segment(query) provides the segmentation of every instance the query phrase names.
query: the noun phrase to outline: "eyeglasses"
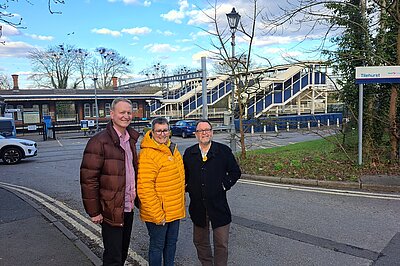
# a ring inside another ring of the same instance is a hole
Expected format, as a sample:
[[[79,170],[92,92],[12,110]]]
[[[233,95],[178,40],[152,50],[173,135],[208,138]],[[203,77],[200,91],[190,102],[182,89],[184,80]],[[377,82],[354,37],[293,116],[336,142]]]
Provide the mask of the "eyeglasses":
[[[170,130],[169,129],[165,129],[163,130],[159,130],[153,131],[155,134],[160,135],[164,133],[165,134],[169,134]]]
[[[202,130],[196,130],[196,133],[201,133],[199,134],[205,133],[209,133],[213,130],[211,129],[204,129]]]

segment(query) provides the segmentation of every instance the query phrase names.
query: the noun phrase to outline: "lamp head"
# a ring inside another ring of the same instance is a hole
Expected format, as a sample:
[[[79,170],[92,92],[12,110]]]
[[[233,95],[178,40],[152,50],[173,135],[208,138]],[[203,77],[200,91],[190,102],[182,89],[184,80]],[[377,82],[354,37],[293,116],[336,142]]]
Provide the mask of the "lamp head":
[[[237,28],[241,17],[236,11],[234,7],[231,12],[227,14],[226,14],[228,21],[229,26],[232,32],[236,31]]]

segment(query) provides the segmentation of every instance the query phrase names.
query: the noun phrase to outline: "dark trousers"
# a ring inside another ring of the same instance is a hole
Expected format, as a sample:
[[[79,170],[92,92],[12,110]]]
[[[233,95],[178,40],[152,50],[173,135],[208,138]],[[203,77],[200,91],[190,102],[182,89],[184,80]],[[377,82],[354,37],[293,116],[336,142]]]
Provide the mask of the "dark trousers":
[[[226,266],[228,259],[228,252],[229,232],[230,224],[216,228],[212,230],[213,234],[214,257],[212,252],[210,240],[210,228],[208,218],[206,227],[201,227],[194,225],[193,230],[193,241],[197,251],[198,258],[203,266],[213,266],[211,265],[220,266]]]
[[[124,212],[124,227],[118,227],[112,226],[104,222],[101,224],[102,228],[102,233],[104,249],[103,258],[103,266],[123,266],[127,257],[130,242],[133,220],[133,212]]]

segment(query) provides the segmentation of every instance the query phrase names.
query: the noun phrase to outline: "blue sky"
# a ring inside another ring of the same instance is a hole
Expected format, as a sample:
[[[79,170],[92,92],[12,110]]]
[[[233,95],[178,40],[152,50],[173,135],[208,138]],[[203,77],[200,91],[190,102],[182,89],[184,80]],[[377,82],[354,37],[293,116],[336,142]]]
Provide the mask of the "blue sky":
[[[130,77],[139,80],[143,78],[138,72],[158,61],[172,69],[183,65],[195,68],[200,68],[200,56],[207,56],[207,51],[202,48],[212,49],[209,35],[204,32],[210,25],[203,13],[212,11],[207,1],[197,0],[66,0],[64,5],[52,5],[52,10],[62,12],[62,14],[50,14],[47,5],[47,0],[20,0],[16,2],[9,2],[8,12],[14,14],[14,22],[23,17],[21,26],[26,27],[16,29],[3,24],[3,31],[0,40],[5,43],[0,45],[0,73],[7,75],[20,74],[20,88],[28,88],[33,86],[31,81],[26,78],[33,72],[29,60],[25,58],[28,51],[34,48],[44,49],[48,47],[63,44],[69,44],[95,52],[95,47],[103,47],[115,49],[132,62],[131,66],[132,72]],[[286,30],[278,36],[272,36],[264,35],[260,29],[254,47],[256,53],[270,59],[274,65],[284,63],[287,56],[293,56],[299,59],[310,59],[310,55],[304,51],[317,44],[319,39],[305,42],[298,46],[298,42],[305,36],[303,32]],[[242,16],[242,21],[246,24],[246,17],[251,14],[250,0],[243,0],[225,1],[218,1],[218,11],[221,29],[226,27],[226,18],[225,14],[230,12],[233,6]],[[260,8],[269,8],[263,10],[273,13],[278,10],[276,6],[277,1],[265,0],[259,1]],[[242,35],[237,33],[237,50],[246,49],[246,42]],[[263,59],[254,56],[255,61],[261,65],[267,65]]]

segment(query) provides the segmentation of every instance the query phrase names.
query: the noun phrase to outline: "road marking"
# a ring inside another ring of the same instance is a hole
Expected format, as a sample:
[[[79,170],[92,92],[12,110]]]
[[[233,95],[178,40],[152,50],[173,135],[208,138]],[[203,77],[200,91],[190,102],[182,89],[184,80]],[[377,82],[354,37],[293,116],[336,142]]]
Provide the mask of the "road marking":
[[[250,184],[254,185],[281,189],[301,191],[317,193],[335,195],[358,197],[377,199],[394,200],[400,200],[400,195],[393,194],[375,193],[359,191],[342,190],[336,189],[317,188],[311,187],[304,187],[292,185],[280,184],[271,183],[259,181],[251,180],[246,180],[242,179],[237,182],[245,184]]]
[[[0,182],[0,186],[17,191],[35,200],[44,206],[58,215],[63,219],[69,223],[75,228],[97,244],[103,248],[102,239],[83,226],[74,219],[67,215],[66,211],[71,214],[93,229],[98,233],[101,234],[100,226],[93,224],[90,220],[79,213],[79,212],[68,207],[63,203],[47,195],[36,190],[21,186],[2,182]],[[139,265],[148,265],[148,263],[145,259],[129,248],[128,253],[131,258],[139,263]],[[59,207],[53,206],[53,204]]]
[[[57,141],[59,145],[59,146],[63,147],[63,145],[58,138]]]
[[[278,226],[241,217],[233,215],[233,223],[255,230],[264,232],[286,238],[305,243],[319,247],[346,254],[353,256],[370,260],[375,260],[379,257],[380,253],[374,251],[351,245],[334,241],[332,240],[308,234]]]

